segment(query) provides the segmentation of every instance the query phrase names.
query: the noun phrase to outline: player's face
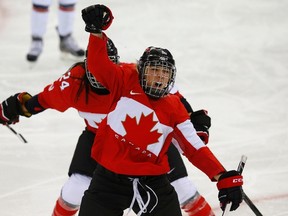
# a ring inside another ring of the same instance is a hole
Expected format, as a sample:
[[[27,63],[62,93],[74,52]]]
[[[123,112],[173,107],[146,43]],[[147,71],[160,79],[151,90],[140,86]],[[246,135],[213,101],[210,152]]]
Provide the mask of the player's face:
[[[160,66],[147,66],[145,69],[145,75],[146,85],[156,89],[163,89],[166,87],[167,87],[169,81],[172,73],[170,69],[166,67]]]

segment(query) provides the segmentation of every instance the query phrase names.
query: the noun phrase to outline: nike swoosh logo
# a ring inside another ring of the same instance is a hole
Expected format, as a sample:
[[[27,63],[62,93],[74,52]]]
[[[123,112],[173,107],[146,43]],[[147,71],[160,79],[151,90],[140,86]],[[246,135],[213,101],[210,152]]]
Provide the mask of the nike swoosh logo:
[[[173,168],[169,171],[166,173],[168,174],[172,173],[174,171],[175,167]]]
[[[138,92],[134,92],[132,89],[130,92],[131,95],[139,95],[142,94]]]

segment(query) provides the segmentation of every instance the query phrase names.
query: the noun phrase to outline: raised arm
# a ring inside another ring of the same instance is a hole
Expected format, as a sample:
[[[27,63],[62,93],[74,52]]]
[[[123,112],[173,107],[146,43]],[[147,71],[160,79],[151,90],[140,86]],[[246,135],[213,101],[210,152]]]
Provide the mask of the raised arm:
[[[113,18],[112,13],[109,8],[103,5],[96,4],[88,7],[82,10],[82,17],[86,25],[84,30],[90,33],[90,35],[87,52],[87,66],[90,73],[105,87],[110,91],[116,87],[120,76],[119,71],[121,71],[118,66],[111,62],[108,56],[106,47],[107,41],[107,36],[101,31],[107,29],[111,25]]]

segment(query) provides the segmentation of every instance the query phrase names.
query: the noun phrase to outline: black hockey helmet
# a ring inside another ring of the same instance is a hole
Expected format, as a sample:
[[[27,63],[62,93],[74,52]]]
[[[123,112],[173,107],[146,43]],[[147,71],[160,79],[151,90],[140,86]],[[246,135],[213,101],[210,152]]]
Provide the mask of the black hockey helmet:
[[[138,62],[138,68],[140,79],[140,83],[142,87],[146,94],[154,98],[159,98],[164,96],[168,94],[173,86],[175,81],[176,71],[175,62],[172,55],[169,51],[169,50],[157,47],[150,46],[145,50],[143,54],[140,58]],[[163,87],[161,82],[157,82],[155,81],[153,85],[148,85],[146,78],[147,77],[146,70],[147,67],[152,67],[161,69],[169,72],[169,78],[167,84],[166,82],[164,87]],[[156,83],[157,85],[154,84]]]
[[[109,37],[106,44],[107,52],[108,56],[110,60],[116,64],[119,64],[119,58],[118,51],[115,45],[111,39]],[[105,89],[105,88],[101,83],[97,81],[90,71],[88,71],[87,64],[85,60],[86,75],[88,79],[91,86],[97,89]],[[86,51],[86,55],[87,57],[87,53]]]

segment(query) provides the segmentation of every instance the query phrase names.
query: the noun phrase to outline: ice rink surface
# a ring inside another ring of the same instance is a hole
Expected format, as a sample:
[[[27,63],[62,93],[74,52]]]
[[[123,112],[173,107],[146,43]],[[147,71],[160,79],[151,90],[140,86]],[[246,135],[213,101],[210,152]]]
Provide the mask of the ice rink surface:
[[[242,153],[249,157],[243,174],[245,183],[243,187],[245,192],[265,216],[288,216],[288,210],[288,82],[288,0],[161,0],[129,0],[123,1],[115,0],[98,2],[87,0],[77,3],[78,15],[76,19],[74,36],[82,47],[86,47],[88,35],[85,31],[80,12],[86,6],[97,3],[104,3],[114,11],[115,21],[106,33],[115,41],[122,61],[135,62],[146,48],[151,45],[168,48],[174,55],[178,71],[177,76],[177,83],[182,93],[192,105],[195,110],[204,108],[208,110],[212,120],[209,146],[227,169],[236,169]],[[24,144],[4,126],[0,127],[0,216],[50,216],[61,187],[67,178],[67,171],[78,137],[85,126],[75,110],[70,109],[64,113],[48,110],[29,119],[21,118],[19,124],[12,127],[23,135],[29,142]],[[0,101],[17,92],[28,91],[33,95],[41,91],[46,85],[60,77],[76,60],[61,59],[58,47],[59,40],[55,30],[57,23],[56,9],[58,1],[53,1],[51,9],[47,33],[44,39],[44,51],[36,65],[32,67],[27,63],[25,57],[30,45],[30,16],[31,4],[22,0],[0,0]],[[202,173],[196,169],[184,158],[190,177],[218,215],[222,215],[218,203],[216,186]],[[253,212],[243,203],[236,212],[230,212],[230,216],[253,216]]]

